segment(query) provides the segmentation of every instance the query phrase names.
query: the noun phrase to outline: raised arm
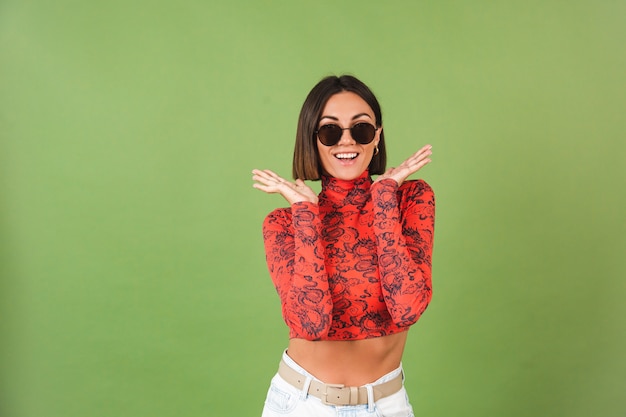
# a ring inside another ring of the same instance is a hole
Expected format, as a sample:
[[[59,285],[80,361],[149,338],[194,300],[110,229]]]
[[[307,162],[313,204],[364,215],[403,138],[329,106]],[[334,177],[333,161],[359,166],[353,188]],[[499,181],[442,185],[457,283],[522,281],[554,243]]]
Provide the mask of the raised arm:
[[[253,172],[254,187],[269,194],[281,194],[289,203],[292,209],[278,209],[269,214],[264,221],[263,230],[267,264],[272,279],[281,300],[283,317],[290,329],[290,337],[301,337],[311,340],[317,340],[327,335],[330,328],[332,311],[333,306],[324,265],[324,253],[320,235],[320,222],[317,202],[319,198],[301,179],[291,183],[270,170],[255,170]]]
[[[332,303],[324,261],[323,247],[320,238],[320,223],[317,204],[307,202],[299,202],[291,205],[291,209],[278,209],[268,215],[264,221],[263,230],[267,263],[271,277],[281,300],[283,317],[290,329],[290,337],[302,337],[309,340],[317,340],[327,335],[330,328],[332,315]]]
[[[431,262],[434,228],[435,201],[433,192],[426,182],[419,180],[404,183],[400,190],[397,182],[392,179],[383,179],[372,184],[372,195],[375,216],[374,227],[377,242],[382,291],[388,309],[395,323],[401,326],[410,326],[417,321],[428,305],[432,297]]]

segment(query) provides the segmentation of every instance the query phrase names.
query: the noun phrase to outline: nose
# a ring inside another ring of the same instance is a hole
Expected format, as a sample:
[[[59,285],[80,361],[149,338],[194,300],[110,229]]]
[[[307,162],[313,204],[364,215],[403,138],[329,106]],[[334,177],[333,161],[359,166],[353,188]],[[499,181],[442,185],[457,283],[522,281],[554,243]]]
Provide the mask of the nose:
[[[351,145],[356,143],[351,134],[351,128],[343,128],[342,130],[342,134],[337,144],[340,145]]]

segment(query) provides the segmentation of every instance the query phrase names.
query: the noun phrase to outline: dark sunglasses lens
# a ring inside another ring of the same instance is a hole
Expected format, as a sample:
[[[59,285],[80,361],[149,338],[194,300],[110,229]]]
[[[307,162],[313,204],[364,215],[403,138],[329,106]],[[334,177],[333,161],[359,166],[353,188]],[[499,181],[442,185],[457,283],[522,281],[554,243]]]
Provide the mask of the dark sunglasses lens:
[[[325,125],[319,128],[318,133],[318,137],[321,143],[326,146],[332,146],[336,144],[340,139],[342,135],[343,131],[339,126],[330,124],[329,125]]]
[[[368,144],[373,140],[375,136],[376,128],[372,125],[368,123],[358,123],[353,126],[350,130],[352,136],[354,140],[361,144]]]
[[[318,137],[321,143],[326,146],[334,146],[339,142],[343,134],[343,129],[337,125],[329,124],[319,128],[317,132]],[[375,137],[376,128],[372,125],[368,123],[358,123],[350,128],[350,134],[355,141],[361,144],[369,144]]]

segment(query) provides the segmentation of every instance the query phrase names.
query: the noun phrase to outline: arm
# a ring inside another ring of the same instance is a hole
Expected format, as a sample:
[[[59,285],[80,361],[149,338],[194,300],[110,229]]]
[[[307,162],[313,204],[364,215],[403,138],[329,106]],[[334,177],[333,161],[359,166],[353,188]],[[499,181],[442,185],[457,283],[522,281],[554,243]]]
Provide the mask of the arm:
[[[267,265],[273,282],[281,300],[283,317],[292,334],[296,334],[310,340],[317,340],[327,335],[331,325],[332,303],[324,262],[323,247],[320,236],[320,224],[317,205],[309,202],[299,202],[292,205],[291,214],[285,209],[276,210],[266,217],[263,228]]]
[[[406,183],[402,188],[402,200],[398,201],[398,183],[392,179],[384,179],[372,185],[372,197],[375,217],[374,228],[377,242],[382,291],[388,309],[395,323],[401,326],[410,326],[417,321],[428,305],[432,297],[431,276],[431,261],[434,227],[434,212],[435,206],[433,190],[423,181],[414,181]]]

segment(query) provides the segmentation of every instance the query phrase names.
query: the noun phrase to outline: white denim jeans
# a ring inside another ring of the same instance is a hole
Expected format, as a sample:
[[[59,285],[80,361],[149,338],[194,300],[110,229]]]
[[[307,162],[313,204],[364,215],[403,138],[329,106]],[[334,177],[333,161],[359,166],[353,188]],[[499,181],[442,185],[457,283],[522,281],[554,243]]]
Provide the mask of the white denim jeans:
[[[374,402],[372,389],[368,390],[368,404],[351,406],[337,406],[323,404],[321,400],[302,391],[289,384],[277,374],[272,378],[263,410],[262,417],[282,417],[286,416],[309,417],[323,417],[327,416],[340,417],[414,417],[404,386],[397,392]],[[318,380],[297,364],[284,352],[283,359],[287,365],[307,378],[306,388],[312,380]],[[365,386],[374,386],[388,381],[398,376],[402,371],[402,366],[383,376],[374,382]]]

